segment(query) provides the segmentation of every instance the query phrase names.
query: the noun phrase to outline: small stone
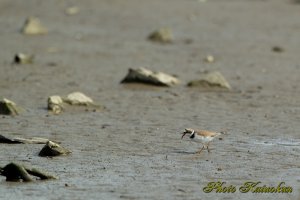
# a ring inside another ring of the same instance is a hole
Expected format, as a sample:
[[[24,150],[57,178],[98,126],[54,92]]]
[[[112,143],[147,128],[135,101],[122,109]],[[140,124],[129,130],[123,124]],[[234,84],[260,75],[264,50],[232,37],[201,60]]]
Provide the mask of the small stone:
[[[14,63],[19,64],[32,64],[34,59],[34,55],[29,55],[21,53],[17,53],[14,58]]]
[[[160,29],[156,31],[155,31],[148,36],[148,39],[155,42],[166,43],[172,43],[174,39],[173,37],[173,33],[172,33],[171,29],[167,28],[162,28]]]
[[[198,80],[190,81],[187,85],[187,86],[192,87],[212,88],[221,88],[230,90],[231,88],[231,87],[227,81],[221,73],[217,71],[213,71],[211,72],[207,72],[202,75],[202,76],[203,77]]]
[[[22,109],[24,108],[22,108],[18,106],[12,101],[9,100],[5,98],[1,101],[0,102],[0,114],[5,115],[18,115],[25,110]]]
[[[56,67],[58,64],[55,62],[50,62],[46,64],[48,65],[46,66],[52,67]]]
[[[47,34],[48,32],[47,28],[44,27],[41,23],[39,19],[40,18],[34,17],[28,17],[30,18],[26,19],[25,23],[22,29],[22,33],[28,35],[38,35]]]
[[[150,70],[144,68],[132,69],[130,68],[128,73],[125,78],[120,82],[123,83],[130,83],[134,82],[141,83],[149,84],[159,86],[171,86],[179,84],[180,82],[176,77],[166,74],[162,72],[154,72]]]
[[[45,50],[49,53],[58,53],[60,51],[59,48],[55,47],[49,47]]]
[[[62,147],[56,143],[52,142],[53,141],[48,141],[46,144],[39,153],[39,156],[44,157],[48,156],[51,157],[63,155],[67,155],[71,153],[71,151]]]
[[[191,44],[195,41],[193,40],[194,39],[188,38],[184,40],[184,43],[187,44]]]
[[[282,47],[278,46],[274,46],[272,49],[273,52],[281,53],[285,51],[284,50]]]
[[[54,114],[58,114],[62,112],[63,110],[63,100],[60,96],[56,95],[48,97],[48,110],[52,111]]]
[[[75,39],[78,40],[83,40],[84,36],[82,33],[75,33],[74,36]]]
[[[213,63],[215,60],[213,56],[211,55],[207,55],[204,59],[205,62],[208,63]]]
[[[94,102],[91,98],[80,92],[72,92],[74,93],[70,93],[64,101],[65,102],[72,105],[93,105],[94,103]]]
[[[78,8],[80,7],[72,6],[67,8],[66,7],[65,14],[68,15],[74,15],[78,14],[80,9]]]

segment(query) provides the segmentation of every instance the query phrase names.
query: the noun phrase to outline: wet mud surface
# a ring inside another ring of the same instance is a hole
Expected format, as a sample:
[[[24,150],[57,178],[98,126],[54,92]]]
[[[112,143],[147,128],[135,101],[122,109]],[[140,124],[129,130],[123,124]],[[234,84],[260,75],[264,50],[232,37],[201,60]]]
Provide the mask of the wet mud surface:
[[[300,183],[300,135],[300,112],[299,13],[300,5],[289,1],[269,0],[261,1],[209,0],[204,3],[191,0],[153,1],[141,2],[137,0],[65,1],[7,1],[1,3],[0,11],[1,55],[0,78],[1,96],[12,100],[26,109],[25,113],[15,117],[1,116],[0,125],[1,134],[11,137],[43,137],[59,142],[73,153],[64,157],[44,158],[37,156],[43,144],[1,144],[0,167],[14,161],[43,169],[58,176],[59,180],[25,183],[7,183],[4,176],[0,178],[0,199],[216,199],[298,199]],[[101,112],[78,110],[69,110],[59,115],[52,115],[47,113],[47,96],[67,94],[74,91],[81,91],[106,108]],[[257,194],[236,192],[232,194],[203,193],[203,189],[210,181],[222,181],[229,185],[241,186],[246,181],[261,181],[263,185],[277,186],[282,181],[293,188],[292,194]],[[144,67],[176,75],[184,84],[173,87],[156,87],[133,84],[126,85],[120,84],[128,68]],[[185,87],[185,83],[198,77],[203,70],[220,70],[232,87],[232,91],[211,91]],[[205,151],[198,155],[194,154],[202,145],[181,139],[181,132],[188,127],[216,131],[227,130],[226,134],[212,142],[210,154]],[[48,35],[36,36],[25,36],[18,32],[25,18],[32,15],[38,16],[49,31]],[[148,41],[147,37],[152,31],[167,26],[174,31],[174,43],[162,45]],[[35,63],[26,65],[11,65],[15,52],[25,52],[35,55]],[[80,11],[76,16],[66,16],[63,9],[73,5],[79,6]],[[216,62],[207,64],[202,60],[208,55],[214,55]],[[285,51],[278,52],[271,50],[275,46],[281,46]]]

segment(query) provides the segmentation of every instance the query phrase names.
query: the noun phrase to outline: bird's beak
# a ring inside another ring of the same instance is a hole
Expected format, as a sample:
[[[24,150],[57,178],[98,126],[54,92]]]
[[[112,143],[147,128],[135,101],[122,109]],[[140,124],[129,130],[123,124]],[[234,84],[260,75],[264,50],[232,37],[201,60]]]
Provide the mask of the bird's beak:
[[[183,139],[183,138],[186,134],[186,132],[183,132],[182,135],[181,139]]]

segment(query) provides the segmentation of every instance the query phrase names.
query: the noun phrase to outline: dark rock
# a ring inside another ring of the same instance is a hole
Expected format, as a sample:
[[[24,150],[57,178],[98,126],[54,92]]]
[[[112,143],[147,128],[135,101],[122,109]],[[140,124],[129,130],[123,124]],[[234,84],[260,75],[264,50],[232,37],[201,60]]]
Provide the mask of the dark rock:
[[[44,157],[48,156],[51,157],[63,155],[67,155],[71,153],[72,152],[51,141],[48,141],[46,144],[39,153],[39,156]]]
[[[18,115],[22,112],[25,111],[20,107],[18,106],[13,102],[5,98],[1,101],[0,102],[0,114],[5,115]]]
[[[13,181],[17,182],[21,181],[28,182],[34,181],[34,179],[29,175],[32,175],[38,177],[43,180],[46,179],[58,179],[58,177],[52,175],[46,172],[33,168],[29,168],[19,164],[15,163],[11,163],[2,168],[0,166],[0,175],[4,176],[6,177],[6,181]]]

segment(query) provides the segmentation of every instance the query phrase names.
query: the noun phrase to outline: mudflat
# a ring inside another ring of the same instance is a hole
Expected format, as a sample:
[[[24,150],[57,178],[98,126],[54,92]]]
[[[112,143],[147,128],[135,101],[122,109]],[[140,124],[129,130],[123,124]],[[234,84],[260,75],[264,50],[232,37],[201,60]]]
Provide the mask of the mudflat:
[[[37,156],[43,144],[1,144],[0,167],[14,161],[33,166],[57,175],[61,179],[28,183],[5,182],[5,177],[0,178],[0,199],[218,199],[299,199],[300,177],[300,134],[300,64],[299,57],[300,47],[299,30],[300,3],[288,0],[154,0],[150,1],[130,0],[41,1],[35,0],[20,1],[12,0],[2,0],[0,8],[0,80],[1,96],[10,99],[27,110],[16,117],[1,116],[0,125],[1,134],[13,137],[42,137],[57,141],[73,152],[69,156],[46,158]],[[67,111],[56,116],[47,112],[47,96],[62,95],[75,91],[83,92],[106,108],[99,112]],[[129,68],[143,67],[176,75],[183,83],[173,87],[159,87],[136,84],[120,84]],[[186,87],[187,82],[198,78],[202,71],[219,70],[232,86],[232,91],[211,91]],[[213,141],[210,153],[204,151],[199,155],[193,154],[202,146],[180,138],[184,128],[204,129],[214,131],[227,130],[226,134]],[[261,182],[259,186],[277,187],[282,182],[282,186],[293,187],[292,193],[270,193],[258,194],[251,192],[243,193],[238,189],[248,181]],[[35,36],[25,35],[19,32],[28,16],[36,16],[48,30],[47,34]],[[147,40],[148,34],[162,27],[171,28],[175,40],[168,45]],[[218,181],[224,182],[223,187],[236,187],[236,192],[217,193],[217,188],[207,194],[203,190],[209,183]],[[16,65],[11,63],[15,54],[21,52],[35,55],[33,64]],[[65,10],[72,6],[79,7],[79,13],[67,16]],[[210,63],[203,61],[207,55],[213,55],[215,61]]]

